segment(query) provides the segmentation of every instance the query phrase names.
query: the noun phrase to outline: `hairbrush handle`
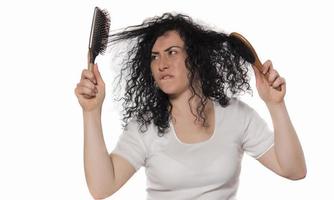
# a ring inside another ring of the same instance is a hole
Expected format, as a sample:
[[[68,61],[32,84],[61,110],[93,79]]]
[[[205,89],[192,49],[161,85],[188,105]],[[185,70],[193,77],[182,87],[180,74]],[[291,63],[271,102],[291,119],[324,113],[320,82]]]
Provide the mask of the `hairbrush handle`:
[[[88,69],[88,70],[92,72],[93,71],[93,67],[94,63],[91,62],[92,52],[90,48],[87,55]]]

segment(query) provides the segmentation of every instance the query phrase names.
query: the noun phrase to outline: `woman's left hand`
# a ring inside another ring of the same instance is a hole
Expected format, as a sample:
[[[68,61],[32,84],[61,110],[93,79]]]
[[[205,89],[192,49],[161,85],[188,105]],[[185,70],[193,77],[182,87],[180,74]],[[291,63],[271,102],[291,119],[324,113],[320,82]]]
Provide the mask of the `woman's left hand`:
[[[267,60],[263,65],[263,70],[262,72],[254,66],[253,67],[255,73],[256,81],[256,85],[259,95],[263,101],[267,104],[278,104],[283,102],[286,91],[286,82],[284,78],[280,76],[278,72],[274,69],[271,61]]]

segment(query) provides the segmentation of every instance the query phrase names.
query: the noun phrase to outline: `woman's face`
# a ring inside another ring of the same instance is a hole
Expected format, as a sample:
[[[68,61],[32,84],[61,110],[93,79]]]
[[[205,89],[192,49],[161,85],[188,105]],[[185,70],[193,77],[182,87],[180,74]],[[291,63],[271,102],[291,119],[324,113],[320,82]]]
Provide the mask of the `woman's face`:
[[[185,59],[188,57],[184,48],[184,43],[177,31],[167,31],[163,36],[158,37],[152,49],[151,56],[151,70],[155,81],[158,86],[163,92],[167,94],[171,97],[178,96],[188,90],[189,86],[189,82],[187,77],[188,71],[185,64]]]

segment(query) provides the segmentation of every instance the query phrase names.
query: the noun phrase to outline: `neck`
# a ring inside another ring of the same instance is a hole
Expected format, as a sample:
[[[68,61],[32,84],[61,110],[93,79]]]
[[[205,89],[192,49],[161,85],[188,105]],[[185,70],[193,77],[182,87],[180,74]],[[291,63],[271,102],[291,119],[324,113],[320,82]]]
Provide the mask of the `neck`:
[[[194,96],[189,102],[189,99],[192,95],[191,91],[187,89],[187,91],[176,97],[170,97],[169,99],[171,103],[173,106],[172,110],[172,114],[173,118],[179,118],[190,119],[193,121],[197,118],[196,122],[202,123],[202,119],[199,117],[199,113],[197,113],[197,108],[200,104],[200,99],[198,96]],[[212,110],[213,105],[211,100],[209,99],[208,99],[205,105],[204,114],[205,117],[208,116],[209,112],[213,111]],[[193,115],[195,114],[196,116]]]

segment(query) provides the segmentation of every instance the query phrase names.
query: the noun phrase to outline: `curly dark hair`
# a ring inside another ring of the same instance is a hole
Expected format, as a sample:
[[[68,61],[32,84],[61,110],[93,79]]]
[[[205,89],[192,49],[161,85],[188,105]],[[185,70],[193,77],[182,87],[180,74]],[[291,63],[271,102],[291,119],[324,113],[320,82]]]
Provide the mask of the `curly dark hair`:
[[[192,95],[188,102],[195,96],[200,97],[200,103],[196,110],[197,114],[192,113],[198,120],[197,116],[204,120],[202,125],[205,126],[206,119],[203,113],[208,98],[219,103],[223,107],[228,106],[230,99],[234,96],[248,91],[252,93],[249,82],[248,69],[247,63],[236,50],[229,41],[229,36],[224,33],[214,31],[197,24],[187,15],[181,14],[164,13],[162,16],[146,19],[142,24],[128,27],[121,31],[111,34],[109,40],[109,46],[120,41],[131,41],[134,43],[128,51],[122,67],[120,77],[127,71],[125,93],[123,99],[123,108],[125,112],[123,115],[123,128],[126,127],[130,119],[134,117],[140,125],[140,130],[142,133],[147,131],[147,127],[153,122],[158,128],[158,136],[164,135],[169,127],[169,122],[171,119],[172,104],[170,103],[168,95],[154,85],[154,79],[150,68],[151,62],[151,51],[154,44],[158,37],[171,30],[177,31],[184,43],[187,56],[185,64],[189,72],[189,78]],[[199,82],[202,90],[200,95],[194,90],[194,80]]]

